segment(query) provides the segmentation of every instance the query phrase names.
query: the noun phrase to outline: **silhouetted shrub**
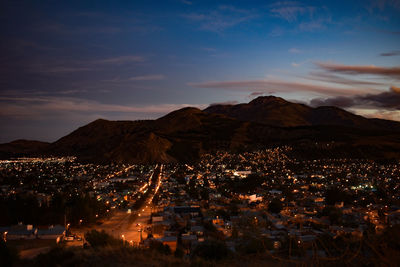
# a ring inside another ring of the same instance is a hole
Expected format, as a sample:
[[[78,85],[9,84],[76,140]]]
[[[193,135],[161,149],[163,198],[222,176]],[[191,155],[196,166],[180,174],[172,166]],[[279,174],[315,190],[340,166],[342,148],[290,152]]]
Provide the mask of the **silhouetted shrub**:
[[[270,203],[268,206],[268,211],[272,213],[280,213],[280,212],[282,209],[282,204],[280,200],[276,198],[274,198]]]
[[[158,252],[166,255],[170,255],[171,254],[171,250],[169,246],[162,243],[154,240],[150,242],[149,248]]]
[[[0,265],[3,266],[12,266],[17,262],[19,258],[18,251],[12,247],[7,246],[6,242],[4,242],[1,238],[0,240]]]
[[[119,240],[113,237],[108,234],[103,230],[101,232],[94,230],[90,230],[92,231],[85,233],[85,238],[93,248],[108,246],[114,246],[123,245],[122,240]]]
[[[196,256],[209,260],[221,260],[225,258],[229,255],[229,251],[225,243],[220,241],[214,240],[208,240],[198,245],[194,251],[194,256]]]

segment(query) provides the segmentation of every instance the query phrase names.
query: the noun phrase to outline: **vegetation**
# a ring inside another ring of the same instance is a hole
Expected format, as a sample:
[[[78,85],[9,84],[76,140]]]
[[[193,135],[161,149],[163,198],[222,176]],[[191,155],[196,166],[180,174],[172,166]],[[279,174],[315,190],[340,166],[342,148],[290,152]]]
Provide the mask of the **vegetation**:
[[[281,202],[278,198],[274,198],[270,203],[268,206],[268,211],[272,213],[280,213],[280,211],[281,211],[283,207]]]
[[[3,266],[14,266],[18,259],[19,258],[17,250],[11,247],[7,246],[6,242],[4,242],[1,238],[0,240],[0,265]]]
[[[225,243],[221,241],[213,240],[208,240],[203,243],[199,244],[194,251],[194,256],[196,256],[209,260],[221,260],[227,257],[230,253]]]
[[[13,196],[5,199],[0,199],[0,209],[2,212],[2,216],[0,216],[0,225],[12,225],[22,221],[25,224],[41,225],[56,224],[64,224],[65,220],[73,225],[79,225],[81,218],[84,223],[93,222],[99,217],[106,214],[107,207],[101,202],[87,194],[60,194],[55,194],[49,202],[39,203],[34,195],[26,194]]]
[[[91,246],[91,247],[96,248],[108,246],[114,246],[123,245],[122,241],[113,237],[109,235],[103,230],[100,232],[96,230],[90,230],[92,231],[85,233],[85,238]]]

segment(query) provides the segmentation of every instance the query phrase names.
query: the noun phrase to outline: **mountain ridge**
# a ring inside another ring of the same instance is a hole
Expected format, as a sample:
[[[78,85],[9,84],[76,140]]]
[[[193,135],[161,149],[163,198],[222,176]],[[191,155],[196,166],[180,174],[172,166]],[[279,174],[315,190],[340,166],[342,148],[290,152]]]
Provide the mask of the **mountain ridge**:
[[[371,120],[337,108],[328,107],[312,108],[302,104],[291,103],[281,98],[271,97],[260,97],[246,104],[230,105],[218,105],[216,109],[209,107],[204,110],[189,107],[173,111],[155,120],[133,121],[111,121],[99,119],[81,127],[52,143],[41,146],[36,149],[26,149],[26,155],[37,156],[76,156],[81,162],[93,162],[103,164],[112,162],[121,163],[151,163],[160,162],[167,163],[196,161],[202,154],[218,150],[239,151],[257,149],[274,146],[290,145],[294,147],[293,153],[301,157],[341,157],[400,158],[400,123],[376,119]],[[15,147],[3,143],[0,148],[4,153],[0,155],[5,156],[8,148],[9,155],[19,155],[11,152]],[[340,123],[323,123],[327,120]]]
[[[225,115],[239,120],[256,122],[269,125],[290,127],[297,126],[335,125],[339,125],[359,128],[383,130],[383,128],[391,127],[400,132],[400,122],[377,119],[369,119],[359,115],[354,114],[334,106],[322,106],[313,108],[304,104],[288,102],[282,98],[273,96],[261,96],[247,103],[232,105],[224,105],[222,104],[210,106],[203,110],[208,113],[215,113]]]

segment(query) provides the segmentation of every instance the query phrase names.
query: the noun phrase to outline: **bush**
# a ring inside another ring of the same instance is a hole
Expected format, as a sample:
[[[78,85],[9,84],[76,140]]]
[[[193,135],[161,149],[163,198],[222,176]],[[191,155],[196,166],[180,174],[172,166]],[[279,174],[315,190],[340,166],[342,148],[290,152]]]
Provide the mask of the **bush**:
[[[37,267],[48,266],[60,266],[61,263],[64,266],[76,266],[76,262],[80,260],[76,258],[76,254],[72,250],[59,247],[55,247],[45,254],[39,254],[33,261],[33,266],[39,266]]]
[[[174,255],[177,259],[178,258],[183,258],[183,257],[185,253],[183,249],[179,247],[175,250]]]
[[[108,234],[103,230],[101,232],[94,230],[90,230],[92,231],[85,233],[85,238],[93,248],[95,248],[107,246],[114,246],[123,245],[122,241],[113,237]]]
[[[280,200],[276,198],[274,198],[270,203],[268,206],[268,211],[272,213],[280,213],[280,212],[282,209],[282,204]]]
[[[4,242],[1,238],[0,241],[0,260],[1,266],[12,266],[17,262],[19,258],[18,251],[15,249],[11,247],[7,246],[6,242]]]
[[[253,254],[265,252],[266,248],[271,248],[272,250],[272,246],[268,240],[264,240],[260,238],[248,237],[247,237],[238,245],[237,249],[243,253],[248,254]]]
[[[229,251],[225,243],[220,241],[212,240],[208,240],[198,245],[194,251],[193,255],[209,260],[221,260],[225,258],[229,255]]]
[[[155,241],[151,241],[149,246],[150,250],[154,250],[162,254],[169,255],[171,254],[171,250],[169,246],[162,243],[154,240]]]

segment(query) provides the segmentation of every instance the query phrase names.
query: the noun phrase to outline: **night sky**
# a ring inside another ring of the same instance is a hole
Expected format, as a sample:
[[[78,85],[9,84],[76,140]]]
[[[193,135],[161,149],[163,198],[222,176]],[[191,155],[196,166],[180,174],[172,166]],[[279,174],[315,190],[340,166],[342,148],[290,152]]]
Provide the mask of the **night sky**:
[[[372,1],[214,1],[194,0],[152,1],[4,1],[0,2],[0,124],[0,143],[22,138],[46,141],[53,141],[98,118],[118,120],[153,119],[184,106],[206,107],[212,103],[234,103],[247,102],[260,95],[273,95],[314,106],[335,105],[365,116],[400,120],[400,0]]]

